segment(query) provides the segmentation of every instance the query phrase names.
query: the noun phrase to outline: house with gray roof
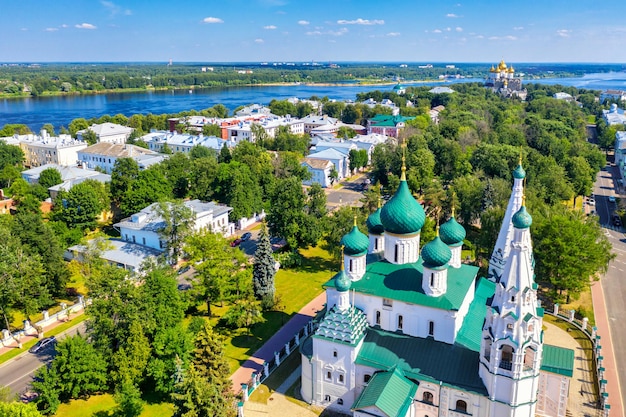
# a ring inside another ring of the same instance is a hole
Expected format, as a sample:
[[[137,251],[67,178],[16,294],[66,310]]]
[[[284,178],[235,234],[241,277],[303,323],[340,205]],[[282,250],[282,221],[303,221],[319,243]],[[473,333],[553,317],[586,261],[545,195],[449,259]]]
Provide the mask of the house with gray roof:
[[[91,131],[95,133],[98,142],[104,142],[117,144],[121,144],[125,143],[132,133],[134,129],[130,127],[120,125],[114,123],[107,122],[100,124],[94,124],[86,129],[77,132],[77,138],[84,141],[83,136],[87,131]]]
[[[334,165],[330,160],[325,159],[305,158],[301,165],[307,168],[307,169],[311,175],[311,178],[303,181],[303,185],[311,185],[314,183],[318,183],[324,188],[331,186],[330,174],[332,169],[333,169]]]
[[[338,179],[340,180],[346,177],[349,173],[349,156],[335,149],[327,148],[321,151],[312,153],[308,155],[308,159],[313,159],[326,160],[330,161],[333,165],[338,174]]]
[[[168,155],[161,154],[135,145],[127,144],[118,144],[102,142],[90,146],[78,152],[78,158],[81,163],[89,168],[94,169],[98,168],[104,172],[110,173],[114,167],[117,160],[121,158],[131,158],[135,160],[141,169],[145,169],[152,165],[162,162]]]
[[[159,250],[145,246],[136,244],[118,239],[111,239],[103,242],[104,249],[100,249],[100,258],[108,262],[110,265],[122,268],[136,274],[141,274],[143,265],[150,260],[154,260],[163,254],[162,250]],[[66,260],[75,260],[82,262],[87,251],[97,244],[97,241],[92,241],[85,245],[76,245],[69,247],[64,256]]]

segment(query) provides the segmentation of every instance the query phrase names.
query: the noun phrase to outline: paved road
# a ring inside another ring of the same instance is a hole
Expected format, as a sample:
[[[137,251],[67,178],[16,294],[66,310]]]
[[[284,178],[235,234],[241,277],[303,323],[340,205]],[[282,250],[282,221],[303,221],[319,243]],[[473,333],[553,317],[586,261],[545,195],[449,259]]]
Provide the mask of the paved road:
[[[621,228],[615,228],[610,223],[611,217],[616,206],[608,201],[608,195],[615,195],[623,199],[626,197],[618,195],[613,179],[613,173],[617,177],[614,167],[607,167],[607,169],[600,171],[594,189],[596,196],[596,211],[600,218],[600,222],[605,228],[605,234],[613,246],[613,250],[617,258],[611,263],[605,276],[600,279],[605,298],[610,330],[616,361],[617,372],[619,376],[622,399],[626,398],[626,393],[624,389],[626,385],[626,361],[620,359],[626,357],[626,283],[623,279],[626,275],[626,235]],[[617,401],[609,398],[609,403]]]
[[[54,355],[54,349],[47,349],[43,353],[33,354],[25,352],[13,359],[0,365],[0,386],[6,386],[10,388],[12,393],[18,395],[26,391],[36,370],[43,365],[50,363]],[[65,337],[74,335],[78,333],[84,334],[86,329],[85,321],[56,336],[58,340]]]

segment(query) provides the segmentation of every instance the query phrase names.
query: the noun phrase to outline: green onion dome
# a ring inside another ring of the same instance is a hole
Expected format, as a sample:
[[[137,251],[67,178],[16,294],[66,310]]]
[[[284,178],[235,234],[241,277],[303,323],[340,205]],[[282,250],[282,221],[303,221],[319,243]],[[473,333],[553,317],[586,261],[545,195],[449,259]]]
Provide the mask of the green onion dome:
[[[352,229],[348,234],[344,235],[340,242],[340,246],[344,246],[344,250],[345,254],[352,256],[361,255],[367,252],[369,245],[369,240],[367,236],[360,231],[356,225]]]
[[[351,286],[351,282],[350,278],[346,275],[344,270],[342,269],[335,277],[335,287],[338,292],[344,292],[349,291]]]
[[[383,207],[380,214],[381,221],[385,231],[396,234],[411,234],[418,233],[423,227],[425,220],[425,213],[423,208],[412,195],[409,189],[407,182],[403,180],[393,197]]]
[[[384,232],[384,228],[381,219],[381,208],[379,208],[375,211],[367,218],[366,225],[370,234],[380,235]]]
[[[523,204],[517,213],[515,213],[512,219],[512,222],[515,228],[520,229],[525,229],[529,228],[532,224],[532,219],[531,215],[527,212],[526,208]]]
[[[524,179],[526,175],[526,173],[521,164],[519,164],[513,172],[513,175],[515,179]]]
[[[424,246],[421,253],[424,265],[428,267],[441,267],[448,263],[451,259],[452,255],[450,248],[437,236],[436,238]]]
[[[466,236],[466,232],[464,228],[457,221],[453,215],[449,220],[440,227],[440,237],[443,242],[448,245],[456,245],[461,244],[464,240]]]

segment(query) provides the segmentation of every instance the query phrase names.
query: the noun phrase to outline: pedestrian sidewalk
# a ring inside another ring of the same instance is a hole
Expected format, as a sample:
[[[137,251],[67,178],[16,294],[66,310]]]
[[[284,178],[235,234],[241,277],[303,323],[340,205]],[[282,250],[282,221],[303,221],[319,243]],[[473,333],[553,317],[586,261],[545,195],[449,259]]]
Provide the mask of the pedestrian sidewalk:
[[[274,358],[274,352],[280,351],[293,337],[295,333],[305,326],[317,313],[323,309],[326,299],[326,294],[323,292],[306,305],[260,348],[231,375],[232,387],[233,392],[239,393],[241,389],[241,385],[249,381],[253,372],[262,370],[264,362],[268,362]]]
[[[12,338],[8,345],[0,344],[0,359],[6,354],[12,352],[16,349],[24,349],[24,346],[29,342],[33,340],[37,340],[38,336],[36,332],[33,334],[25,335],[20,338],[19,342]],[[84,314],[84,309],[79,312],[73,313],[71,318],[68,320],[57,320],[53,322],[46,326],[43,326],[44,336],[48,336],[51,331],[60,326],[72,321],[83,314]],[[22,347],[19,347],[21,343]],[[27,350],[23,350],[24,352]]]
[[[604,292],[600,281],[596,281],[591,284],[591,289],[593,306],[597,330],[597,334],[601,336],[602,344],[603,367],[605,368],[604,377],[607,381],[608,402],[611,406],[610,413],[610,417],[617,417],[624,416],[624,407],[619,378],[616,366],[616,361],[610,329],[608,315],[606,307]]]

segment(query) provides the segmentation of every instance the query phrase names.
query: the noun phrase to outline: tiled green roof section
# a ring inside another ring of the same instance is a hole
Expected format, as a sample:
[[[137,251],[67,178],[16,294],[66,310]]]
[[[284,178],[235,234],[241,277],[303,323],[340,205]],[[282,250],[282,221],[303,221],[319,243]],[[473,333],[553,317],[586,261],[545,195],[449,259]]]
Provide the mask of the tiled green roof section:
[[[573,350],[552,345],[544,344],[542,357],[541,370],[566,376],[571,377],[573,376],[574,359],[574,352]]]
[[[493,296],[495,292],[495,283],[481,277],[475,291],[475,296],[463,321],[461,328],[457,334],[455,343],[477,352],[479,352],[482,335],[482,328],[484,323],[486,308],[488,304],[487,300]]]
[[[445,294],[438,297],[426,296],[422,287],[422,278],[423,268],[421,260],[412,264],[399,265],[390,263],[385,260],[368,264],[363,278],[357,281],[352,282],[351,289],[359,293],[425,306],[446,310],[458,310],[461,306],[467,292],[473,284],[479,268],[463,264],[460,268],[449,268],[447,275],[447,290]],[[324,284],[325,287],[335,288],[334,278]]]
[[[335,305],[326,315],[322,320],[316,332],[314,337],[319,337],[352,345],[356,345],[363,337],[367,328],[367,319],[364,313],[355,307],[351,307],[344,311],[339,310]]]
[[[367,332],[363,345],[356,359],[356,364],[385,370],[389,370],[396,366],[404,372],[407,377],[418,380],[423,380],[438,384],[440,382],[447,386],[453,387],[487,396],[487,392],[479,376],[479,353],[459,345],[452,345],[429,338],[418,338],[371,328]]]
[[[417,385],[411,381],[404,377],[403,373],[397,369],[389,371],[375,373],[352,407],[353,411],[370,407],[376,407],[387,416],[392,417],[404,417],[408,409],[417,390]]]
[[[408,117],[397,115],[388,115],[378,114],[370,119],[370,123],[372,126],[395,127],[398,123],[402,123],[411,120],[415,119],[415,117]]]

